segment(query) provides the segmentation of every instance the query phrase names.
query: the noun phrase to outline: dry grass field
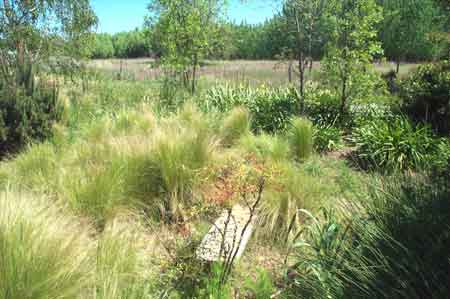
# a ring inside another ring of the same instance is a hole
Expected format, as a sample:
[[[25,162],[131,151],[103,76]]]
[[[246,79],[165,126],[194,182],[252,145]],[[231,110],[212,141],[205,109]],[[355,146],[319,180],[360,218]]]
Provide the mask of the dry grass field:
[[[268,84],[276,86],[287,84],[289,80],[288,70],[289,66],[287,61],[262,60],[235,60],[231,61],[225,60],[212,60],[201,66],[199,72],[200,76],[210,81],[244,82],[253,85]],[[140,58],[136,59],[100,59],[91,61],[91,66],[109,72],[116,74],[122,73],[122,75],[137,80],[150,80],[159,78],[161,75],[161,69],[153,66],[155,59],[147,58]],[[384,63],[376,64],[376,69],[381,72],[385,72],[395,69],[394,63]],[[400,75],[406,74],[411,70],[417,67],[417,64],[403,64],[400,68]],[[313,66],[313,70],[311,74],[307,73],[307,76],[315,76],[320,66],[320,62],[314,62]]]

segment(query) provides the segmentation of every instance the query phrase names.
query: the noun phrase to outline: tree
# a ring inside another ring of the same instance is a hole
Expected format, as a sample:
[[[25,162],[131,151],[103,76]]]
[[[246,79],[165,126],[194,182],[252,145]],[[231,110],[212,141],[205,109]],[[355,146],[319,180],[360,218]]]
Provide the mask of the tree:
[[[33,78],[33,66],[39,62],[48,61],[50,57],[55,57],[62,55],[73,57],[87,56],[91,31],[98,20],[89,4],[89,0],[1,0],[0,5],[0,58],[2,79],[10,85],[29,85]]]
[[[374,0],[342,0],[335,3],[332,17],[334,21],[333,31],[328,46],[327,55],[323,63],[323,67],[326,74],[330,81],[339,92],[340,98],[340,111],[343,115],[347,107],[348,99],[356,95],[361,88],[366,89],[371,89],[370,82],[372,82],[370,69],[374,67],[372,64],[374,56],[382,54],[381,46],[377,39],[377,34],[376,25],[382,20],[382,13],[380,7],[376,4]]]
[[[287,23],[287,30],[292,34],[294,41],[291,49],[297,60],[298,64],[300,101],[299,106],[301,112],[303,111],[304,101],[305,72],[309,61],[312,66],[313,46],[322,38],[318,32],[319,23],[325,14],[327,1],[325,0],[288,0],[284,3],[283,10],[283,14]]]
[[[380,35],[387,58],[393,59],[396,63],[396,71],[398,74],[401,61],[408,59],[419,59],[430,58],[433,54],[433,44],[429,38],[429,34],[440,30],[442,22],[438,19],[439,9],[434,0],[380,0],[383,10],[384,17],[381,26]]]
[[[111,35],[106,33],[101,33],[95,35],[91,56],[94,58],[98,58],[102,59],[114,57],[114,47],[113,40]]]
[[[163,48],[163,55],[162,59],[163,65],[174,69],[176,73],[182,75],[185,87],[189,87],[194,94],[196,85],[197,69],[200,63],[210,52],[214,48],[212,41],[221,37],[218,34],[218,23],[224,6],[224,2],[220,0],[153,0],[149,5],[150,15],[148,19],[148,23],[152,30],[159,31],[158,36],[161,37],[161,44]]]

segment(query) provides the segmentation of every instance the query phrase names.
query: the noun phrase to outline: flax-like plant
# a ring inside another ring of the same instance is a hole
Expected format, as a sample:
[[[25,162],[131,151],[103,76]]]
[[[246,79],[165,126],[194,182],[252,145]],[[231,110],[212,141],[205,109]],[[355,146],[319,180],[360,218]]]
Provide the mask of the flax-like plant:
[[[437,143],[433,138],[430,129],[425,126],[414,126],[406,117],[399,117],[392,121],[374,120],[361,127],[354,130],[352,139],[357,148],[356,154],[364,167],[377,169],[385,171],[414,169],[424,167],[428,158],[435,154]]]
[[[445,180],[425,178],[417,175],[413,177],[392,177],[372,189],[369,201],[363,199],[358,206],[347,207],[338,214],[327,209],[323,215],[315,217],[306,212],[310,220],[305,229],[300,232],[294,243],[294,257],[291,261],[290,275],[287,281],[286,298],[442,298],[448,294],[447,276],[449,263],[448,244],[450,239],[448,214],[450,210],[449,201],[449,185]]]

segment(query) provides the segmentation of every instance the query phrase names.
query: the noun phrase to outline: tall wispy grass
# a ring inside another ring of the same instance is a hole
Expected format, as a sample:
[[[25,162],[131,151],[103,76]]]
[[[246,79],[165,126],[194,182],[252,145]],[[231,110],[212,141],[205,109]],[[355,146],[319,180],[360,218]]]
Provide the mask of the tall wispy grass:
[[[106,221],[113,218],[118,211],[125,206],[132,207],[132,203],[125,195],[124,188],[126,169],[126,162],[122,159],[116,158],[101,166],[89,166],[71,169],[71,175],[66,176],[60,187],[61,191],[60,195],[62,199],[67,201],[70,207],[74,209],[78,214],[91,217],[99,227],[103,227]]]
[[[142,239],[144,235],[138,225],[129,220],[123,221],[118,218],[109,222],[101,234],[95,236],[94,231],[86,221],[80,222],[61,206],[56,206],[47,198],[9,192],[4,192],[0,196],[0,299],[19,298],[88,298],[97,299],[148,298],[151,292],[151,282],[146,280],[146,260],[142,253]]]
[[[177,127],[160,132],[155,137],[152,152],[163,183],[162,187],[165,193],[165,209],[172,215],[179,215],[182,211],[182,207],[192,198],[192,194],[199,172],[211,161],[215,143],[202,131],[197,132]]]
[[[95,299],[129,299],[148,298],[150,288],[145,276],[144,259],[140,250],[139,246],[142,242],[138,233],[129,223],[117,220],[108,224],[98,242],[96,261],[96,276]]]
[[[20,183],[21,187],[28,189],[37,189],[40,191],[48,191],[49,187],[49,183],[54,186],[54,182],[48,182],[47,180],[50,176],[55,178],[58,170],[58,155],[54,146],[50,143],[44,143],[42,144],[37,144],[33,146],[29,146],[25,152],[16,158],[10,167],[6,167],[10,176],[15,176],[15,179]]]
[[[57,208],[48,204],[48,200],[8,192],[0,194],[0,299],[17,298],[78,298],[78,296],[88,295],[87,290],[93,274],[92,262],[93,244],[89,237],[87,232],[76,220]]]
[[[413,177],[393,177],[373,189],[370,200],[361,200],[359,207],[344,208],[340,214],[346,217],[336,217],[335,213],[328,212],[320,218],[313,218],[299,239],[295,243],[297,255],[291,271],[293,280],[288,280],[287,298],[443,298],[448,295],[448,278],[449,256],[447,244],[450,240],[449,201],[449,183],[439,179],[430,180],[417,175]]]
[[[298,160],[303,161],[310,157],[312,153],[313,145],[313,128],[312,124],[309,120],[302,118],[295,117],[291,121],[291,125],[288,132],[288,138],[291,145],[292,149],[294,155]]]
[[[242,136],[248,135],[250,132],[250,117],[249,113],[247,109],[241,107],[237,107],[230,111],[229,115],[224,119],[221,131],[221,135],[224,145],[229,146],[233,145]]]
[[[287,162],[275,163],[275,167],[277,175],[272,180],[271,184],[266,188],[257,221],[259,233],[266,238],[270,240],[285,241],[290,236],[298,232],[303,220],[298,214],[298,210],[303,209],[315,209],[330,197],[330,189],[325,183],[318,178],[312,177],[299,168]]]
[[[280,136],[275,135],[271,135],[264,133],[257,135],[249,134],[242,137],[239,142],[238,146],[245,152],[254,155],[258,158],[262,160],[283,161],[289,159],[290,155],[290,150],[289,143],[285,139]]]

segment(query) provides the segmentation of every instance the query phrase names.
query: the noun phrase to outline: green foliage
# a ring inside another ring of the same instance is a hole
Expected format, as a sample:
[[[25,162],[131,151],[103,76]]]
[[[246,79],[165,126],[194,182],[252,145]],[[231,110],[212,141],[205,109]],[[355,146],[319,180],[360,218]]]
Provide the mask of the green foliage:
[[[270,276],[267,272],[262,269],[260,269],[257,276],[255,281],[251,280],[252,279],[247,279],[245,285],[246,292],[250,293],[249,294],[250,298],[257,299],[265,299],[270,298],[274,295],[275,291],[275,287],[273,282]]]
[[[282,136],[272,135],[266,133],[262,133],[257,135],[250,134],[242,137],[239,142],[239,146],[247,153],[249,153],[253,155],[262,161],[270,160],[279,162],[285,160],[289,159],[291,153],[289,144]]]
[[[58,104],[57,91],[55,87],[46,86],[43,84],[30,90],[31,94],[25,88],[12,89],[8,87],[0,90],[0,154],[3,155],[7,153],[16,151],[28,143],[34,140],[43,140],[51,136],[53,124],[60,119],[62,111],[62,107]]]
[[[420,177],[387,178],[382,185],[373,189],[370,200],[361,201],[363,210],[360,215],[355,215],[359,212],[355,207],[345,213],[347,217],[341,221],[334,213],[327,213],[321,218],[312,218],[311,224],[300,236],[296,244],[294,263],[287,277],[288,287],[287,298],[294,298],[421,298],[439,298],[446,295],[448,291],[447,281],[448,253],[445,244],[450,240],[448,215],[449,209],[449,185],[439,179],[432,182]],[[418,269],[422,271],[423,275],[417,273]]]
[[[315,127],[314,130],[313,137],[314,149],[318,152],[322,153],[327,152],[334,151],[338,149],[342,146],[342,132],[337,128],[330,126],[326,127],[324,126],[322,127]]]
[[[0,248],[2,253],[0,257],[0,298],[81,298],[126,298],[130,299],[147,298],[149,291],[149,284],[142,275],[143,261],[138,249],[139,240],[136,231],[130,228],[130,222],[122,223],[114,221],[107,226],[104,232],[97,237],[86,222],[82,224],[62,207],[53,205],[48,197],[34,197],[9,191],[2,193],[0,200]]]
[[[309,224],[297,237],[293,244],[295,260],[295,264],[291,268],[287,278],[290,284],[286,296],[288,298],[345,298],[343,295],[343,283],[340,278],[344,275],[341,268],[345,266],[345,246],[350,233],[347,227],[339,223],[334,211],[323,209],[321,218],[315,218],[309,212],[302,210],[310,220]]]
[[[95,34],[95,38],[91,51],[91,55],[93,59],[99,58],[101,59],[110,58],[114,57],[115,53],[115,51],[112,37],[108,34],[104,33],[100,34]]]
[[[114,56],[121,58],[134,58],[145,57],[149,56],[151,50],[150,49],[149,41],[147,39],[148,37],[146,31],[136,29],[128,32],[123,32],[117,33],[111,37],[113,42],[114,50]]]
[[[96,294],[95,298],[102,299],[107,299],[111,298],[118,299],[136,299],[147,298],[149,289],[148,284],[142,276],[142,259],[139,255],[138,247],[139,241],[137,233],[131,229],[127,228],[117,220],[107,226],[100,239],[97,246],[96,267],[96,278],[97,280],[95,292]]]
[[[400,96],[403,100],[403,107],[406,113],[412,117],[416,122],[424,122],[430,124],[435,131],[442,134],[450,132],[450,61],[443,61],[439,63],[422,65],[407,78],[400,83]]]
[[[342,125],[345,121],[345,115],[339,114],[339,99],[335,92],[325,88],[312,88],[307,90],[306,94],[305,105],[304,113],[311,119],[314,124],[320,126],[329,126]]]
[[[182,78],[185,87],[190,89],[193,94],[195,92],[197,72],[198,66],[213,48],[213,44],[210,40],[219,40],[220,36],[217,30],[223,7],[223,3],[221,0],[207,1],[204,0],[191,2],[179,0],[153,0],[148,6],[151,16],[147,19],[150,30],[157,31],[157,35],[160,39],[160,44],[163,49],[162,64]]]
[[[421,125],[415,126],[408,121],[405,117],[400,117],[390,121],[378,120],[370,121],[365,125],[353,131],[352,139],[357,147],[356,153],[361,162],[364,167],[372,168],[385,171],[415,169],[427,166],[430,157],[436,153],[436,146],[437,142],[433,138],[429,128]]]
[[[198,180],[198,175],[208,164],[212,159],[212,154],[215,148],[216,144],[209,134],[207,125],[204,121],[204,116],[195,110],[191,110],[186,106],[177,114],[177,119],[173,119],[155,129],[152,133],[151,145],[141,154],[130,154],[126,183],[127,193],[147,207],[148,212],[157,220],[164,220],[169,221],[174,220],[183,215],[185,207],[193,204],[193,192]]]
[[[302,118],[293,118],[291,121],[291,125],[288,132],[288,136],[289,142],[295,158],[301,161],[308,159],[312,153],[313,147],[313,128],[312,124],[309,120]]]
[[[310,175],[304,170],[289,163],[286,162],[275,164],[274,168],[280,173],[273,181],[264,192],[264,197],[258,217],[258,232],[267,239],[276,243],[285,242],[298,232],[301,227],[301,219],[298,214],[299,209],[313,209],[321,204],[322,200],[328,197],[330,193],[330,182],[326,185],[322,183],[320,179]]]
[[[117,210],[121,205],[125,205],[125,194],[123,193],[125,180],[124,176],[125,170],[125,163],[118,158],[112,158],[113,160],[102,167],[93,167],[88,165],[78,169],[73,169],[71,177],[66,177],[63,183],[63,191],[68,198],[69,204],[73,209],[79,213],[91,217],[99,228],[103,228],[107,220],[112,218],[118,212]]]
[[[0,265],[0,298],[4,299],[11,298],[76,298],[83,294],[87,295],[88,280],[92,274],[91,259],[92,247],[87,233],[76,220],[64,213],[58,208],[48,205],[48,199],[34,198],[7,192],[0,195]]]
[[[203,278],[204,288],[199,291],[199,298],[204,299],[228,299],[232,297],[231,287],[229,283],[222,285],[221,279],[221,275],[223,270],[223,266],[217,262],[212,265],[212,269],[208,276]]]
[[[323,62],[323,71],[326,75],[329,83],[338,92],[340,100],[340,111],[343,115],[348,107],[348,99],[352,100],[357,95],[361,89],[365,92],[371,92],[374,88],[376,75],[372,70],[372,62],[374,57],[382,53],[381,46],[376,40],[377,33],[376,26],[382,19],[382,15],[380,7],[376,4],[375,0],[346,0],[342,1],[337,1],[332,9],[333,23],[333,31],[328,46],[328,52],[326,58]]]
[[[237,106],[243,106],[249,110],[252,121],[252,129],[257,131],[262,130],[268,132],[275,132],[285,129],[289,122],[291,117],[297,112],[297,98],[295,90],[288,88],[269,88],[265,86],[255,88],[240,86],[236,88],[227,85],[212,88],[207,91],[205,98],[200,100],[199,104],[202,109],[208,111],[212,111],[216,110],[220,112],[228,111]]]
[[[229,115],[224,119],[223,124],[221,130],[221,135],[223,139],[223,143],[228,146],[232,145],[241,137],[250,134],[250,123],[251,125],[250,119],[249,112],[243,108],[237,107],[230,111]]]
[[[383,9],[383,19],[379,36],[384,48],[386,57],[399,63],[405,61],[430,59],[434,57],[436,53],[433,53],[433,43],[429,38],[429,34],[438,31],[442,30],[442,22],[439,17],[440,13],[436,1],[432,0],[424,0],[419,2],[408,0],[396,1],[398,0],[386,0],[381,2]]]
[[[212,150],[210,140],[202,132],[198,131],[186,130],[185,128],[175,127],[156,137],[154,148],[154,153],[157,165],[160,172],[163,184],[162,186],[167,195],[164,207],[170,218],[176,216],[181,215],[183,210],[182,208],[188,201],[193,188],[196,176],[196,172],[205,167],[210,158]]]

